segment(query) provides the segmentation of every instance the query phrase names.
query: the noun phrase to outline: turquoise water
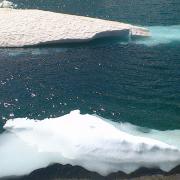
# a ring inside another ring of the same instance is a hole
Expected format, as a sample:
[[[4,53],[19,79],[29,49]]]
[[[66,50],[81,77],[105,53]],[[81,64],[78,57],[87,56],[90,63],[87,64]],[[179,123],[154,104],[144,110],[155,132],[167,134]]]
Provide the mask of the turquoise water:
[[[155,36],[156,46],[147,46],[143,44],[122,44],[119,42],[110,42],[69,47],[61,47],[25,49],[1,49],[0,80],[1,84],[0,109],[1,125],[11,116],[16,117],[27,117],[41,119],[48,117],[56,117],[69,112],[74,109],[79,109],[84,113],[95,113],[104,117],[117,121],[130,122],[134,124],[151,128],[162,129],[171,129],[180,128],[180,121],[179,117],[180,113],[179,105],[180,99],[180,81],[179,77],[180,60],[179,51],[180,43],[175,41],[179,39],[178,26],[172,33],[173,35],[167,43],[161,44],[163,37],[167,36],[169,29],[173,28],[172,24],[178,25],[179,21],[179,1],[168,2],[170,1],[158,1],[154,2],[145,1],[141,2],[131,1],[124,2],[118,1],[52,1],[25,1],[12,1],[17,4],[17,8],[35,8],[97,17],[114,20],[119,20],[136,24],[150,26],[158,24],[159,28],[154,28],[158,37]],[[163,32],[162,24],[167,29],[163,35],[159,36]]]
[[[84,113],[95,113],[104,117],[117,121],[130,122],[137,125],[152,128],[165,130],[168,129],[176,129],[180,128],[180,108],[179,110],[180,95],[179,91],[180,87],[179,79],[180,75],[179,69],[180,67],[179,44],[168,44],[155,46],[151,47],[142,45],[130,44],[132,45],[123,45],[117,44],[104,44],[96,46],[79,47],[71,48],[60,48],[56,47],[52,48],[18,49],[4,49],[0,50],[1,54],[1,77],[0,75],[1,87],[0,107],[1,116],[4,120],[13,117],[25,117],[41,119],[48,117],[56,117],[68,113],[72,110],[79,109]]]
[[[180,30],[180,1],[176,0],[172,1],[160,0],[145,1],[97,0],[55,0],[51,1],[35,0],[28,1],[22,0],[12,0],[20,8],[34,8],[53,11],[101,18],[126,22],[147,27],[151,30],[152,38],[149,39],[123,43],[118,40],[102,40],[87,44],[79,44],[64,46],[59,45],[55,46],[38,47],[34,48],[0,49],[0,131],[3,132],[3,126],[8,119],[24,117],[41,120],[52,117],[59,117],[73,110],[78,109],[84,114],[95,114],[115,122],[126,122],[145,128],[161,130],[176,130],[180,129],[180,55],[180,38],[179,34]]]

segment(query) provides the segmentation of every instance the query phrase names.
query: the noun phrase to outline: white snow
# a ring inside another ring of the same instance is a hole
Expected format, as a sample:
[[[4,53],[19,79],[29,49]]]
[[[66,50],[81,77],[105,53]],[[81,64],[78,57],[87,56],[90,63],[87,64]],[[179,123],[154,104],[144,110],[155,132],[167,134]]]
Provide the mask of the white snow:
[[[113,125],[108,121],[96,116],[88,115],[81,115],[78,111],[74,111],[69,114],[58,118],[50,119],[46,119],[42,121],[25,119],[21,118],[12,120],[8,120],[4,127],[7,131],[0,135],[0,177],[15,175],[23,175],[32,172],[33,170],[48,166],[50,164],[55,163],[77,165],[81,166],[91,171],[95,171],[103,175],[118,171],[130,173],[141,167],[151,168],[152,167],[159,168],[165,171],[169,171],[180,163],[180,150],[176,143],[172,144],[168,144],[156,139],[162,139],[163,135],[164,133],[167,137],[167,132],[163,131],[155,131],[151,134],[146,133],[143,138],[143,133],[139,133],[139,135],[134,135],[130,134],[133,128],[126,125],[121,125],[117,127]],[[126,132],[122,130],[126,128]]]
[[[121,37],[128,37],[129,35],[136,36],[149,36],[149,33],[147,29],[123,23],[104,20],[86,17],[57,13],[39,10],[27,10],[4,8],[0,8],[0,47],[17,47],[30,46],[42,44],[60,43],[75,42],[83,42],[102,37],[114,36]]]

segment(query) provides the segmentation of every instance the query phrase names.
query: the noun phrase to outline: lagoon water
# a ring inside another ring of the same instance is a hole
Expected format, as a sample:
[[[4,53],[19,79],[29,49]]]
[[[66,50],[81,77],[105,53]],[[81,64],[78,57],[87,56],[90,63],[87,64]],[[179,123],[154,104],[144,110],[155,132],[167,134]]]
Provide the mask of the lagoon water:
[[[74,1],[70,0],[32,0],[30,1],[18,0],[11,1],[19,8],[28,8],[48,10],[53,11],[94,17],[125,22],[146,27],[150,29],[152,37],[146,40],[136,40],[129,42],[121,42],[120,40],[112,39],[95,41],[91,43],[81,44],[49,46],[43,47],[7,49],[0,49],[0,123],[1,141],[5,130],[3,127],[9,119],[22,118],[41,120],[48,118],[57,118],[69,113],[73,110],[79,109],[82,114],[95,114],[113,122],[130,124],[122,128],[125,132],[146,137],[151,137],[174,146],[180,137],[180,46],[180,2],[177,0],[170,1],[166,0],[139,1],[103,0],[78,0]],[[176,140],[172,144],[167,138]],[[132,130],[134,124],[136,127],[136,131]]]

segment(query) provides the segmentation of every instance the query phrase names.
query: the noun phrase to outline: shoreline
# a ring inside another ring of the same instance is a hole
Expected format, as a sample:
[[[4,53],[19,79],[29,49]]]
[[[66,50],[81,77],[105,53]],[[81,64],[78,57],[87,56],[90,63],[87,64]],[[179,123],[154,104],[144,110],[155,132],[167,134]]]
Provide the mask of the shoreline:
[[[120,172],[112,173],[105,177],[95,172],[91,172],[79,166],[63,165],[59,164],[55,164],[49,166],[45,168],[38,169],[27,175],[19,177],[12,177],[0,178],[0,180],[41,180],[39,179],[48,180],[52,180],[73,179],[84,179],[105,180],[118,179],[127,180],[125,179],[134,180],[147,180],[151,179],[156,180],[154,179],[162,180],[160,179],[171,180],[176,180],[180,179],[180,166],[178,166],[169,172],[163,172],[162,170],[156,169],[141,168],[138,170],[130,174],[126,174],[122,172]]]

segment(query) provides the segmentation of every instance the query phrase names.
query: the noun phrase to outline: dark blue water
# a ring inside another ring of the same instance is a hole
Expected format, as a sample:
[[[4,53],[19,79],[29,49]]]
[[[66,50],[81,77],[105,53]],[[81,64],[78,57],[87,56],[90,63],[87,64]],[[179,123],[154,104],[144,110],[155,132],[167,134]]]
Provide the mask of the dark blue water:
[[[152,1],[146,0],[141,1],[139,0],[97,0],[52,0],[54,1],[48,0],[12,0],[12,2],[16,3],[18,8],[31,8],[47,10],[58,12],[68,13],[101,18],[132,23],[142,25],[169,25],[180,24],[180,1],[176,0],[150,0]]]
[[[164,44],[158,44],[155,46],[147,46],[143,44],[128,43],[122,44],[121,42],[108,40],[108,42],[96,42],[89,44],[82,45],[45,47],[28,49],[0,49],[0,119],[1,129],[6,120],[13,117],[26,117],[38,119],[43,119],[49,117],[56,117],[66,114],[75,109],[80,109],[82,113],[97,114],[103,117],[111,119],[115,121],[129,122],[141,126],[163,130],[170,129],[180,129],[180,56],[179,52],[180,48],[180,43],[174,41]],[[180,1],[176,0],[172,1],[134,1],[128,0],[129,1],[110,0],[112,1],[78,0],[74,1],[66,0],[43,1],[37,0],[26,1],[22,0],[14,0],[18,8],[35,8],[102,18],[127,22],[134,24],[145,25],[167,25],[180,24]]]
[[[175,129],[180,128],[180,109],[179,105],[180,99],[180,60],[179,50],[180,45],[168,45],[152,47],[148,47],[141,45],[135,45],[108,44],[104,45],[70,48],[64,49],[59,47],[35,49],[1,49],[0,78],[1,83],[0,88],[1,93],[0,100],[0,107],[1,117],[7,119],[11,117],[27,117],[41,119],[48,117],[56,117],[68,113],[74,109],[79,109],[84,113],[96,113],[104,117],[109,118],[115,121],[125,121],[142,126],[159,129]],[[5,119],[0,122],[5,122]]]
[[[49,117],[58,117],[68,113],[73,110],[78,109],[83,113],[96,114],[102,117],[118,122],[128,122],[143,127],[162,130],[172,129],[180,129],[180,25],[180,0],[145,0],[141,1],[137,0],[55,0],[12,0],[17,6],[17,8],[27,8],[40,9],[64,13],[68,13],[119,21],[149,27],[152,31],[152,38],[147,41],[129,42],[123,42],[117,39],[103,39],[84,44],[57,45],[53,46],[37,47],[32,48],[0,49],[0,134],[3,130],[3,126],[8,119],[24,117],[42,120]],[[36,179],[45,179],[52,176],[60,174],[64,177],[71,177],[89,174],[78,168],[70,172],[71,167],[67,167],[63,166],[59,168],[55,166],[54,170],[50,169],[46,169],[39,176],[35,175]],[[29,179],[35,179],[34,176],[29,176]],[[146,170],[142,170],[143,174],[147,174]]]

